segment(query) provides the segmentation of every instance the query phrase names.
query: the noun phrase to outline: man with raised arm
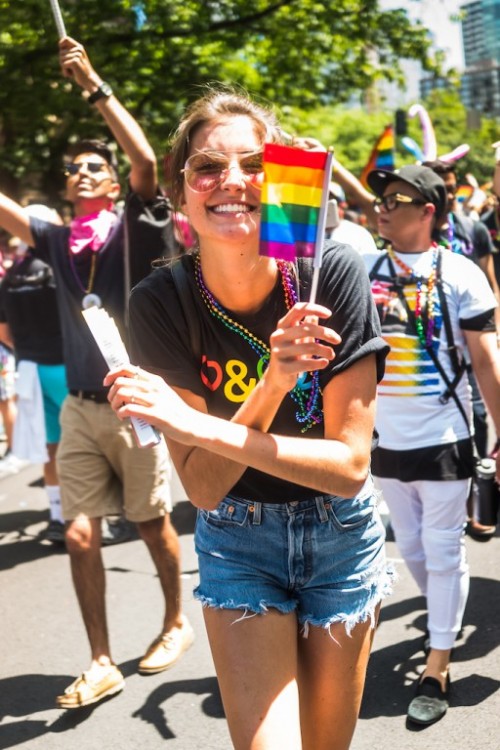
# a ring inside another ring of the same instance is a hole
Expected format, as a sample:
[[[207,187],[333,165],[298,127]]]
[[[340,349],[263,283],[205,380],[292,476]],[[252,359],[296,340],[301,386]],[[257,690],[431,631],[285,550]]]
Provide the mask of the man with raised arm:
[[[375,193],[379,234],[386,241],[385,252],[362,256],[372,281],[372,289],[379,312],[384,340],[391,346],[383,380],[379,383],[376,425],[381,441],[372,456],[372,467],[390,511],[391,521],[399,549],[427,603],[427,637],[423,644],[426,657],[425,666],[415,686],[415,695],[408,708],[408,720],[424,726],[440,719],[449,707],[450,664],[454,642],[461,628],[469,587],[469,571],[465,554],[464,531],[474,459],[471,435],[473,431],[471,395],[465,372],[464,352],[467,347],[475,374],[496,429],[500,432],[500,369],[496,353],[495,318],[496,299],[482,270],[466,258],[443,247],[434,239],[448,216],[448,197],[444,180],[428,167],[409,164],[394,172],[375,170],[368,174],[368,183]],[[500,456],[496,467],[497,481],[500,477]]]
[[[102,304],[124,335],[127,275],[133,284],[149,272],[151,259],[175,253],[169,204],[158,189],[156,158],[141,128],[93,68],[83,46],[68,37],[58,43],[62,72],[90,95],[87,102],[98,110],[130,162],[129,191],[121,217],[114,208],[120,191],[112,150],[101,141],[85,140],[70,148],[65,167],[67,200],[73,205],[74,220],[68,228],[27,217],[20,205],[0,194],[0,225],[34,249],[35,254],[52,266],[56,280],[69,392],[61,413],[62,435],[57,458],[67,545],[75,590],[90,644],[92,664],[57,699],[58,707],[70,709],[91,704],[122,691],[125,679],[111,657],[105,605],[105,579],[101,548],[101,516],[121,512],[136,525],[155,563],[165,601],[165,613],[159,634],[139,663],[139,671],[146,675],[170,668],[193,640],[193,632],[180,607],[180,566],[178,537],[170,521],[171,500],[170,489],[171,464],[163,442],[153,448],[138,449],[129,424],[119,423],[109,405],[103,380],[108,368],[82,316],[82,307]],[[126,272],[124,260],[126,243],[131,257]]]

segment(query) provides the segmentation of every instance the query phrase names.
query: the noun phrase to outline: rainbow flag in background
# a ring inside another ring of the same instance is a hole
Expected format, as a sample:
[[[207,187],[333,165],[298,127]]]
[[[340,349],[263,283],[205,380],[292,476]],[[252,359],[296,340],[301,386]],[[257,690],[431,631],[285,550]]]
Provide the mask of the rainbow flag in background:
[[[463,202],[467,200],[473,195],[474,189],[471,185],[460,185],[457,189],[455,196],[456,200],[460,202]]]
[[[368,188],[367,179],[367,175],[374,169],[384,169],[393,171],[395,167],[394,156],[395,141],[394,134],[394,130],[392,125],[388,125],[376,142],[368,161],[361,174],[360,180],[364,187]]]
[[[326,175],[327,165],[331,164],[331,155],[327,152],[308,151],[276,144],[264,144],[264,180],[262,188],[261,205],[260,254],[292,261],[297,257],[315,257],[322,204],[326,204],[328,192],[323,189],[329,184],[330,174]]]

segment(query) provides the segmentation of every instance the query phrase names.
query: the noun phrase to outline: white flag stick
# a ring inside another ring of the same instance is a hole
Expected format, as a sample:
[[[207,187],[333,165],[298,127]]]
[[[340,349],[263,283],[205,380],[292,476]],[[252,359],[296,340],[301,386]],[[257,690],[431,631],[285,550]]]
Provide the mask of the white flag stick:
[[[67,35],[65,26],[59,4],[57,0],[50,0],[50,3],[58,33],[60,39],[65,38]]]
[[[325,166],[322,193],[322,200],[318,220],[318,226],[316,239],[310,297],[309,301],[315,304],[319,278],[319,273],[322,263],[324,241],[327,213],[327,208],[332,167],[333,154],[333,150],[329,150],[327,156]]]

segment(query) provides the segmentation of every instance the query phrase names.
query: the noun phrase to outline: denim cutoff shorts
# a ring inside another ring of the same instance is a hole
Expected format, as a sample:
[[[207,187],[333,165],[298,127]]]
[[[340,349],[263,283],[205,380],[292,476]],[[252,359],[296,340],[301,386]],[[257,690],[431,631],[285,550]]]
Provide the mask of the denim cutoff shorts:
[[[385,531],[378,511],[371,477],[356,498],[347,499],[335,496],[323,495],[311,499],[278,504],[264,503],[228,496],[212,511],[199,509],[195,533],[195,545],[199,560],[200,582],[193,594],[204,606],[245,611],[242,617],[266,613],[271,607],[282,613],[295,612],[306,637],[310,625],[328,628],[333,623],[344,622],[348,634],[357,623],[371,619],[373,626],[376,606],[391,590],[392,571],[387,566],[385,555]]]

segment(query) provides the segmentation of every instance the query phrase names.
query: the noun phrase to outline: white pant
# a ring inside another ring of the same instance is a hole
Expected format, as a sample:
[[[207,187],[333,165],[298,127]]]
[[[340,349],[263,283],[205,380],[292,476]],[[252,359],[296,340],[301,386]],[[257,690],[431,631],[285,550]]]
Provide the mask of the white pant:
[[[469,571],[465,552],[464,531],[467,515],[466,505],[470,487],[470,480],[442,481],[418,481],[405,483],[395,479],[376,478],[388,507],[397,545],[407,565],[422,593],[427,598],[428,620],[431,648],[446,650],[452,648],[461,626],[469,589]]]

